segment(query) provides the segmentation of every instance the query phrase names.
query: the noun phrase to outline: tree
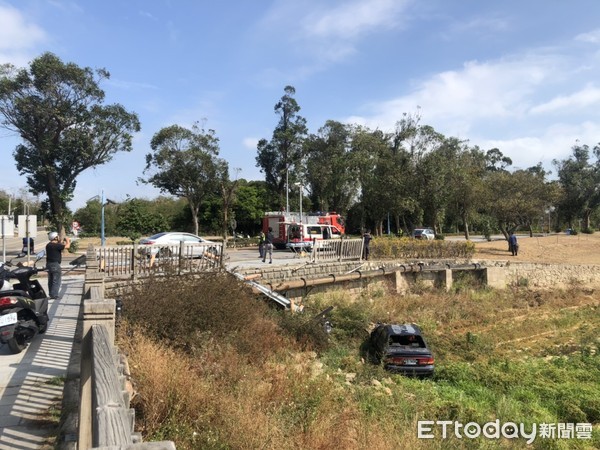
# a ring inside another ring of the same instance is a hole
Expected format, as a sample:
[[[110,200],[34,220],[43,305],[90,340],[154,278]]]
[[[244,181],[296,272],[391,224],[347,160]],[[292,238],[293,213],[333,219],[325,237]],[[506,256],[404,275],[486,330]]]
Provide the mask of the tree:
[[[562,186],[565,197],[560,206],[561,211],[566,217],[571,227],[574,219],[580,217],[584,220],[583,230],[591,230],[591,224],[590,219],[594,211],[600,207],[600,144],[593,148],[593,153],[596,159],[595,163],[590,160],[590,146],[578,144],[572,148],[572,155],[564,160],[554,160],[553,164],[558,168],[558,176]]]
[[[213,129],[206,130],[195,123],[190,130],[176,124],[162,129],[154,135],[151,141],[152,153],[147,154],[144,172],[150,174],[146,180],[141,177],[140,181],[151,184],[165,193],[187,199],[192,217],[195,235],[199,233],[199,214],[202,201],[211,193],[218,194],[223,171],[227,172],[227,162],[217,157],[219,151],[218,140]]]
[[[450,181],[448,187],[450,191],[450,208],[460,219],[464,228],[465,239],[470,240],[470,224],[472,220],[476,215],[477,211],[485,205],[484,200],[484,186],[483,181],[486,169],[485,158],[484,153],[476,146],[472,148],[464,148],[458,153],[450,170]]]
[[[531,226],[534,220],[542,215],[545,208],[556,200],[557,192],[555,185],[545,182],[545,172],[534,169],[518,170],[512,173],[505,171],[491,171],[485,181],[488,191],[487,198],[489,202],[488,207],[489,214],[497,219],[501,231],[507,240],[510,232],[518,227],[525,227],[531,231]]]
[[[166,229],[168,222],[166,218],[152,210],[152,203],[148,201],[132,198],[118,205],[117,215],[118,217],[116,225],[117,231],[120,235],[128,237],[133,241],[144,235],[151,235]]]
[[[350,152],[350,132],[347,126],[339,122],[329,120],[319,131],[318,135],[310,135],[305,141],[304,149],[306,162],[305,181],[310,192],[309,196],[314,206],[321,211],[336,211],[345,216],[350,206],[351,201],[355,198],[358,184],[350,168],[351,164],[349,156]]]
[[[297,114],[301,109],[294,98],[295,90],[291,85],[284,88],[285,94],[275,106],[273,111],[280,116],[278,124],[273,133],[271,140],[262,139],[258,142],[257,149],[256,165],[265,175],[265,180],[273,194],[279,197],[280,207],[287,206],[285,194],[289,186],[300,179],[302,170],[302,146],[303,140],[307,133],[306,120]]]
[[[0,125],[18,134],[24,142],[16,147],[14,154],[18,171],[25,176],[31,192],[36,195],[46,194],[51,218],[60,233],[64,233],[69,214],[66,204],[72,199],[77,177],[86,170],[109,162],[117,151],[132,151],[132,133],[141,130],[136,114],[128,112],[119,104],[103,105],[104,91],[100,89],[99,83],[111,75],[104,69],[81,68],[72,63],[64,63],[52,53],[46,53],[31,62],[29,69],[17,69],[11,64],[0,65],[0,112],[4,118]]]
[[[379,130],[373,131],[361,126],[353,127],[350,146],[351,150],[349,158],[350,168],[358,183],[358,203],[351,209],[359,215],[358,220],[354,219],[350,223],[361,235],[369,222],[376,225],[381,222],[383,215],[386,211],[380,199],[381,187],[378,182],[375,172],[381,157],[388,149],[387,136]]]
[[[238,229],[255,236],[261,230],[261,220],[265,211],[269,211],[271,207],[269,202],[266,184],[264,181],[248,181],[241,179],[237,189],[236,195],[237,199],[233,207]]]

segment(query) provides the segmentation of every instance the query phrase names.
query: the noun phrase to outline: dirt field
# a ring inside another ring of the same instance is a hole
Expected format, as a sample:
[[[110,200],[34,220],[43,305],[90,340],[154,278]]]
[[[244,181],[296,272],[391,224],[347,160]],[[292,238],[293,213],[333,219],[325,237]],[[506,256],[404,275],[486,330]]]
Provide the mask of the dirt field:
[[[505,241],[497,241],[476,243],[476,252],[474,258],[478,259],[501,260],[512,260],[526,262],[553,263],[586,264],[600,264],[600,233],[593,234],[579,234],[571,237],[565,234],[554,234],[547,236],[530,238],[523,235],[517,235],[519,244],[519,255],[514,257],[507,250],[509,244]]]

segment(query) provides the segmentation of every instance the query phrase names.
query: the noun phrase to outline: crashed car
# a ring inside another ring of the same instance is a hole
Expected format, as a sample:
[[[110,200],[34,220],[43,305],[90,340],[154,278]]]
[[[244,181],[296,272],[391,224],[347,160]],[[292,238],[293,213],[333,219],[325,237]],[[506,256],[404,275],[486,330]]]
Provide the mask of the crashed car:
[[[414,324],[377,324],[370,335],[368,344],[370,360],[376,364],[382,364],[385,369],[391,372],[399,373],[410,376],[429,377],[434,374],[434,358],[418,326]]]

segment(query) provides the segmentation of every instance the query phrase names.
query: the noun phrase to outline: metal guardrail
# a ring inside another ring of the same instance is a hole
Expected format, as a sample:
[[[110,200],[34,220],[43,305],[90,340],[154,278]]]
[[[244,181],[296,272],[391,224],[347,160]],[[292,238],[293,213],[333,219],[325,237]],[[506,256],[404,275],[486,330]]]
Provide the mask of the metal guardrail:
[[[147,276],[158,273],[171,273],[216,271],[222,269],[223,251],[223,243],[189,244],[182,243],[171,245],[144,245],[108,246],[96,249],[96,255],[98,262],[98,270],[109,276],[131,276],[135,278],[139,276]]]
[[[327,240],[315,240],[312,246],[309,258],[311,262],[343,261],[354,260],[361,260],[363,253],[363,239],[329,239]]]

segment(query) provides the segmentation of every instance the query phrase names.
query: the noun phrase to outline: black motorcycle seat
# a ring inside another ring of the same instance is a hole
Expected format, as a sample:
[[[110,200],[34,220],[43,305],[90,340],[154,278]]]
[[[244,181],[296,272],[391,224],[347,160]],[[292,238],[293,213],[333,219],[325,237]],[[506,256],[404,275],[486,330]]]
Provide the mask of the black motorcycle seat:
[[[7,290],[5,291],[0,291],[0,297],[20,296],[21,297],[29,297],[29,295],[26,291],[20,290]]]

